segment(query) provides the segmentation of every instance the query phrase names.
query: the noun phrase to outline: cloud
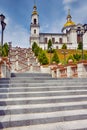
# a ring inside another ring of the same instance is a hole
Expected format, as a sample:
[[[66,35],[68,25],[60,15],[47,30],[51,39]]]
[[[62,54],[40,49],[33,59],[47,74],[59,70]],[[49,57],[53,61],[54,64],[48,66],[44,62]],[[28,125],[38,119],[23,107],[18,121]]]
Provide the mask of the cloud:
[[[63,4],[70,4],[77,1],[78,0],[63,0]]]
[[[63,3],[64,9],[66,12],[67,14],[67,10],[70,9],[71,9],[72,20],[75,22],[76,22],[76,24],[80,23],[84,24],[87,20],[87,14],[86,16],[87,8],[87,0],[84,0],[84,2],[80,0],[79,1],[75,0],[63,0]]]
[[[86,22],[87,24],[86,20],[87,22],[87,13],[86,15],[87,9],[87,1],[85,1],[80,3],[79,4],[79,8],[74,8],[73,6],[72,10],[73,8],[73,15],[75,18],[76,22],[84,24]]]
[[[77,0],[63,0],[64,10],[66,11],[71,8],[73,3],[77,2]]]

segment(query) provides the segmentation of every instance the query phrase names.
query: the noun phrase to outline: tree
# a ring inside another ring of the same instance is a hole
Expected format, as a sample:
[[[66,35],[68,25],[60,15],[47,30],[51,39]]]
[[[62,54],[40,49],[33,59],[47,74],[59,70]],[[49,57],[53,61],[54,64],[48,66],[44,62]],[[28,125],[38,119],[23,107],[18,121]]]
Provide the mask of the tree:
[[[0,46],[0,56],[6,57],[7,55],[8,57],[9,47],[7,43],[6,43],[2,46]]]
[[[59,63],[59,58],[55,50],[53,57],[52,58],[52,62],[54,62]]]
[[[47,59],[46,55],[44,51],[40,51],[42,52],[38,55],[38,58],[39,62],[43,65],[45,65],[49,63],[48,61],[48,57]]]
[[[62,46],[62,49],[67,49],[67,46],[65,42]]]
[[[49,39],[48,44],[48,51],[51,47],[52,49],[52,43],[51,39]]]
[[[84,54],[84,60],[87,60],[87,54]]]
[[[34,42],[32,46],[32,50],[34,53],[35,48],[39,47],[38,46],[36,42]]]
[[[81,55],[76,53],[77,54],[73,54],[74,59],[77,61],[79,61],[81,59]]]
[[[37,44],[35,41],[32,46],[32,51],[34,52],[35,56],[39,56],[38,55],[41,49]]]
[[[76,48],[81,50],[82,48],[82,42],[79,42],[78,44],[78,48]]]

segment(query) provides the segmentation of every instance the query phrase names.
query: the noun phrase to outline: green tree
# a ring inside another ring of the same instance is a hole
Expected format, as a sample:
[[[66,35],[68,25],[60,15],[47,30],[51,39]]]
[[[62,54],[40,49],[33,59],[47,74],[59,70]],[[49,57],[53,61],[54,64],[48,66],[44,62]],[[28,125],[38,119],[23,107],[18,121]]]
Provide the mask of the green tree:
[[[6,43],[5,43],[2,48],[2,55],[4,56],[8,56],[9,48],[8,44]]]
[[[78,44],[78,48],[76,48],[81,50],[82,48],[82,42],[79,42]]]
[[[84,60],[87,60],[87,54],[84,54]]]
[[[53,40],[49,39],[48,44],[48,51],[51,47],[52,49],[52,41]]]
[[[6,43],[2,46],[0,46],[0,56],[6,57],[7,55],[8,57],[9,47],[7,43]]]
[[[39,62],[43,65],[45,65],[49,63],[48,61],[48,57],[47,59],[46,55],[44,51],[40,51],[42,52],[38,55],[38,58]]]
[[[35,56],[38,56],[41,50],[41,49],[37,44],[35,41],[32,46],[32,51],[34,52]]]
[[[79,61],[81,58],[81,54],[76,54],[78,53],[74,54],[73,55],[74,59],[77,61]]]
[[[53,40],[49,39],[48,44],[47,52],[49,53],[53,53],[54,51],[54,49],[52,47],[52,41]]]
[[[65,42],[64,44],[63,44],[61,49],[67,49],[67,46]]]
[[[32,46],[32,50],[34,53],[35,48],[39,47],[38,46],[36,42],[34,42]]]
[[[57,51],[55,51],[52,58],[52,62],[54,62],[59,63],[59,58],[56,52]]]

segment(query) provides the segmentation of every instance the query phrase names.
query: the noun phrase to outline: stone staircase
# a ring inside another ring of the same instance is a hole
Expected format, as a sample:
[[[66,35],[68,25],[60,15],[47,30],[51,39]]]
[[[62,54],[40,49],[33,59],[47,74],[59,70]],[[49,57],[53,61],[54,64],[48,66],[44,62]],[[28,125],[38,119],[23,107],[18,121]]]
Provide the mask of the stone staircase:
[[[9,130],[87,130],[87,79],[85,78],[68,78],[56,79],[52,78],[50,74],[32,73],[12,73],[11,75],[11,79],[0,79],[0,129]]]
[[[26,72],[30,73],[28,72],[34,72],[32,71],[36,72],[34,71],[39,72],[40,72],[40,64],[32,51],[32,49],[28,48],[29,49],[25,48],[15,47],[10,47],[9,56],[10,61],[11,65],[11,72],[19,73],[23,72],[22,73]]]

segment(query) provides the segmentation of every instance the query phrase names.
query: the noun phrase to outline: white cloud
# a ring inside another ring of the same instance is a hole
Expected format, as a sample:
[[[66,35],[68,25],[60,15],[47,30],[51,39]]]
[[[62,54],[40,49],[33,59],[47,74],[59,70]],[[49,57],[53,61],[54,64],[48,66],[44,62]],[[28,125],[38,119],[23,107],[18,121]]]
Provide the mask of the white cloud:
[[[63,0],[63,4],[69,4],[77,1],[78,0]]]

